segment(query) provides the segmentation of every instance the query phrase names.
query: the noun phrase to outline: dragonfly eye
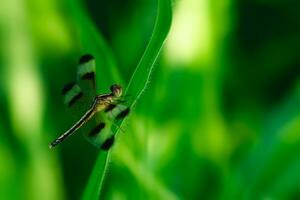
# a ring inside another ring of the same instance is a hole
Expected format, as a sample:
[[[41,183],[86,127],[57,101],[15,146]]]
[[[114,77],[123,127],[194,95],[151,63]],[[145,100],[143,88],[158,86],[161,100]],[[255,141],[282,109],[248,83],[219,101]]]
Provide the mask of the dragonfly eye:
[[[122,87],[119,85],[115,84],[111,86],[110,89],[112,93],[115,97],[120,97],[122,94]]]

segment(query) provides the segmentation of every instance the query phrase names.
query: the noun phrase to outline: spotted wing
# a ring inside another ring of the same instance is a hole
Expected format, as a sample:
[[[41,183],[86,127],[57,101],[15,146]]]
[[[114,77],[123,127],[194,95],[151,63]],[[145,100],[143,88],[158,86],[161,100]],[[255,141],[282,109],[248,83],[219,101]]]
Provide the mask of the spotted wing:
[[[87,103],[91,102],[95,96],[95,60],[93,56],[89,54],[86,54],[81,57],[78,64],[76,81],[66,84],[62,91],[62,93],[64,96],[64,102],[68,107],[72,107],[75,106],[79,101],[82,105],[82,99],[84,99],[84,102]]]
[[[109,150],[112,145],[113,145],[115,138],[114,133],[112,130],[113,128],[120,129],[119,124],[118,126],[118,121],[127,117],[130,111],[130,110],[127,106],[120,104],[113,104],[107,108],[104,112],[100,113],[99,114],[96,118],[97,123],[95,125],[92,129],[84,134],[85,138],[91,143],[98,148],[100,148],[103,150]]]

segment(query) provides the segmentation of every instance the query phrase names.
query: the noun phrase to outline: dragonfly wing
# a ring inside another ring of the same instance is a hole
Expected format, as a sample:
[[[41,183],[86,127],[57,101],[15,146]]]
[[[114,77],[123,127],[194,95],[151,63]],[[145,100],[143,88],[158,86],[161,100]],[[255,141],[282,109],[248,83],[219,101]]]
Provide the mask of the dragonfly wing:
[[[110,130],[111,124],[112,126],[112,122],[107,119],[103,113],[98,113],[94,118],[88,125],[89,127],[86,128],[83,134],[86,140],[92,144],[96,147],[102,149],[102,145],[106,142],[107,139],[111,137]]]
[[[64,96],[64,103],[70,107],[74,105],[83,95],[83,93],[79,85],[74,82],[70,83],[69,83],[63,88],[62,93]]]
[[[116,105],[110,110],[106,110],[106,112],[108,116],[109,120],[113,121],[117,121],[123,119],[129,114],[130,110],[130,108],[129,107],[122,104],[118,104]]]
[[[112,131],[112,127],[119,129],[118,120],[125,118],[129,113],[129,109],[128,107],[124,105],[119,104],[117,105],[109,106],[107,110],[105,110],[105,112],[98,113],[95,117],[96,124],[95,122],[93,127],[88,131],[84,133],[85,138],[91,143],[98,148],[102,149],[103,150],[109,150],[112,145],[113,145],[115,139],[114,136],[114,131]]]
[[[77,80],[91,80],[94,84],[95,82],[95,67],[96,65],[95,60],[93,56],[89,54],[86,54],[81,57],[79,61],[79,64],[77,72]]]
[[[92,101],[95,96],[95,60],[93,56],[89,54],[87,54],[80,57],[77,70],[77,75],[76,82],[69,83],[65,85],[62,91],[62,93],[64,96],[64,103],[70,107],[71,107],[84,98],[84,102],[88,103],[92,102]]]

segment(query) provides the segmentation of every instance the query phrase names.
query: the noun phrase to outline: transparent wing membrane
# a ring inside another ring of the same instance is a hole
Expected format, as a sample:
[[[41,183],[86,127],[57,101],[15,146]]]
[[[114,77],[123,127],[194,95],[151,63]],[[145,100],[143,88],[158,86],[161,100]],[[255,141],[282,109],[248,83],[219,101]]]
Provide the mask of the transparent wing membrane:
[[[96,65],[95,60],[93,56],[89,54],[86,54],[80,58],[77,73],[77,80],[90,80],[93,86],[94,88],[95,86],[95,67]]]
[[[64,96],[64,103],[70,107],[76,103],[83,95],[83,93],[79,85],[75,83],[69,83],[64,87],[62,92]]]

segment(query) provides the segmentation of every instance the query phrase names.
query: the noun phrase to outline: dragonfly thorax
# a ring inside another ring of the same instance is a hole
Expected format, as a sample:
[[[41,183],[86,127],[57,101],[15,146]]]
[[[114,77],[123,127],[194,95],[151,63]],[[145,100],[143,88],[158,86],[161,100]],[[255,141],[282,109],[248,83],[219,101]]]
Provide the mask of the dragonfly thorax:
[[[94,102],[94,106],[93,106],[97,113],[98,112],[105,110],[109,105],[113,104],[114,100],[114,98],[112,94],[105,94],[107,95],[102,95],[96,96]]]

